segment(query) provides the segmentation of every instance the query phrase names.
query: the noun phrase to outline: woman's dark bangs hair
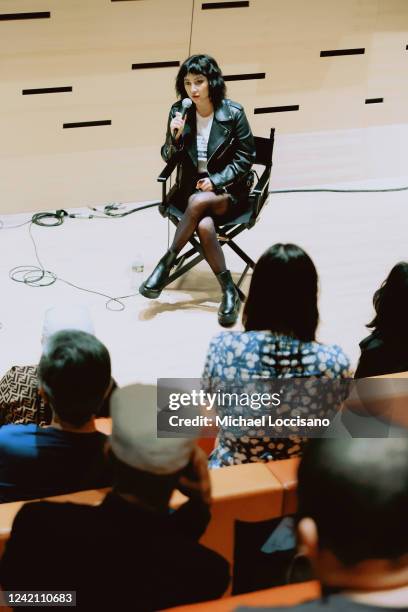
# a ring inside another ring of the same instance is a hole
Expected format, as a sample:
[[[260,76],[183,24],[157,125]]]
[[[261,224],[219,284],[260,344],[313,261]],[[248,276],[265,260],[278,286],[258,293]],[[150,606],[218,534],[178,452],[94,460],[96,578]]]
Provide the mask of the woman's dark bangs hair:
[[[394,266],[386,279],[374,294],[373,299],[373,303],[376,314],[372,321],[365,326],[372,328],[385,335],[408,335],[408,320],[407,316],[408,308],[408,263],[403,261],[398,263]]]
[[[249,293],[245,305],[243,315],[243,322],[246,331],[259,330],[268,330],[286,335],[292,335],[296,338],[303,341],[314,341],[319,318],[317,302],[318,278],[316,269],[310,257],[298,245],[277,243],[265,252],[258,261],[253,272]]]
[[[215,59],[207,55],[200,54],[191,56],[185,60],[181,66],[177,75],[175,87],[177,96],[183,99],[188,97],[184,84],[184,79],[188,73],[204,75],[208,79],[209,87],[209,96],[215,108],[220,105],[226,94],[226,86],[220,69]]]

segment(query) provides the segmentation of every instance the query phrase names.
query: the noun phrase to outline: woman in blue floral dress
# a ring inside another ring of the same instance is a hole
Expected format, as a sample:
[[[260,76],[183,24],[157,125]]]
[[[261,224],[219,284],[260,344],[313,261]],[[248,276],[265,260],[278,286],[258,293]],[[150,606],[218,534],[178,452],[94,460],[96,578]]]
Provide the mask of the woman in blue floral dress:
[[[202,379],[203,389],[208,392],[232,391],[257,382],[262,386],[268,380],[302,378],[344,379],[351,377],[349,360],[338,345],[325,345],[314,340],[319,317],[317,303],[318,279],[315,267],[309,256],[298,246],[291,244],[276,244],[267,250],[256,264],[243,314],[244,332],[222,332],[212,339],[208,352]],[[250,462],[284,459],[301,454],[308,438],[298,435],[291,435],[287,438],[267,436],[263,430],[243,430],[230,427],[221,427],[215,448],[210,458],[210,464],[212,468]],[[333,397],[333,389],[328,389],[332,394],[326,398],[325,406],[338,406],[343,398],[344,387],[338,386],[339,397]],[[280,408],[280,414],[286,416],[296,416],[300,408],[287,405]],[[232,409],[238,414],[243,412],[248,416],[250,408],[245,410],[238,406]],[[313,404],[310,397],[307,401],[309,415],[313,414]],[[218,415],[232,414],[222,407],[218,407]],[[316,404],[319,408],[313,416],[322,416],[321,411],[322,404]],[[317,392],[311,387],[310,396]]]

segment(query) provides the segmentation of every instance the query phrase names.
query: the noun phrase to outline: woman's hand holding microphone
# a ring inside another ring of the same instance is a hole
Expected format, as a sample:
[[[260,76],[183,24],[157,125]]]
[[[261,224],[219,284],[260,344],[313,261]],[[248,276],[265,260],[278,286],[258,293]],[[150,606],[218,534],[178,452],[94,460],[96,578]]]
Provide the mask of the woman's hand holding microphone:
[[[175,117],[171,120],[170,124],[170,128],[173,139],[177,142],[179,139],[183,131],[188,111],[192,106],[192,102],[189,97],[182,99],[181,106],[182,112],[176,112]]]
[[[184,127],[186,119],[186,118],[183,119],[182,113],[178,112],[177,111],[175,117],[171,120],[170,125],[170,129],[173,136],[173,139],[177,142],[182,134]]]

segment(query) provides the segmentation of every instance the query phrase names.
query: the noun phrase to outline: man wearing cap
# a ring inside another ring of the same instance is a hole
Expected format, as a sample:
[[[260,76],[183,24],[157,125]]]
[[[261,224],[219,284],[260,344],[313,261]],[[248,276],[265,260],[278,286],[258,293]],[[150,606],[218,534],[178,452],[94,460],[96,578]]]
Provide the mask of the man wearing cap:
[[[110,451],[114,486],[100,506],[43,502],[25,505],[16,516],[0,569],[0,582],[4,590],[36,589],[76,591],[76,604],[79,609],[152,611],[218,597],[226,590],[229,580],[229,564],[216,553],[197,543],[209,521],[210,486],[206,456],[191,439],[159,439],[156,435],[156,388],[152,386],[132,385],[114,392],[111,403],[113,425]],[[189,499],[174,512],[169,509],[170,498],[177,488]]]
[[[35,424],[8,424],[0,428],[0,502],[16,501],[66,493],[79,490],[107,486],[111,483],[104,450],[107,437],[95,429],[95,418],[111,386],[111,369],[109,352],[103,344],[93,335],[78,330],[65,330],[52,335],[45,345],[38,369],[40,393],[52,410],[52,421],[49,427],[41,427]]]

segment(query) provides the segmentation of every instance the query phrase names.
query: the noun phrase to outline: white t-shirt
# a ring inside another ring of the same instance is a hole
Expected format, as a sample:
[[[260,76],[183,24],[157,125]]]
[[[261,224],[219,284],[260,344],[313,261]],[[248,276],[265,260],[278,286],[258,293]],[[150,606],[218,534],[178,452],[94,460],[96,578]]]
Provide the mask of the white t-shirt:
[[[206,117],[201,117],[196,111],[197,135],[197,151],[198,169],[198,173],[203,173],[207,172],[207,149],[209,137],[213,121],[214,113],[212,113]]]

